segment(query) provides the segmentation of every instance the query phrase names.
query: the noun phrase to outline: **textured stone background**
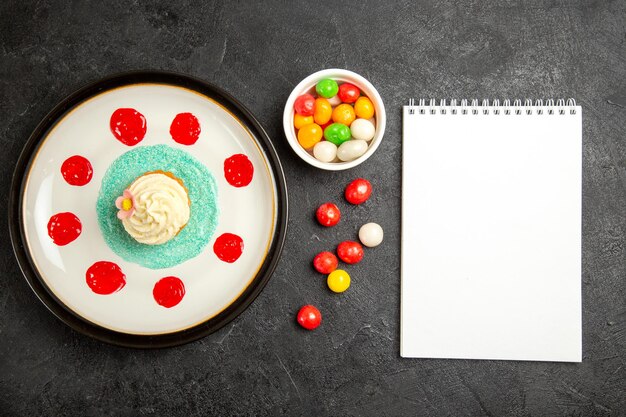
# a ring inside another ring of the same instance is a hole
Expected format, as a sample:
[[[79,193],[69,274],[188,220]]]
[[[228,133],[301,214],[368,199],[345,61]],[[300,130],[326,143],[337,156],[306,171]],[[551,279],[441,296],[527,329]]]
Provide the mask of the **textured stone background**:
[[[266,1],[262,4],[234,1],[120,1],[110,2],[4,0],[0,5],[0,185],[7,195],[14,164],[27,137],[44,115],[65,96],[81,86],[108,74],[134,69],[165,69],[188,73],[222,86],[255,112],[276,145],[285,168],[291,199],[291,220],[286,247],[276,273],[255,303],[231,324],[208,338],[179,348],[154,351],[129,350],[102,344],[76,333],[52,316],[36,298],[22,277],[10,248],[6,221],[2,221],[0,300],[0,415],[13,416],[207,416],[400,416],[611,416],[626,415],[626,9],[625,1],[486,1],[412,0],[343,2]],[[401,106],[409,97],[472,98],[576,98],[583,107],[583,298],[584,360],[582,364],[534,363],[454,360],[408,360],[399,358],[399,265]],[[309,73],[328,67],[348,68],[364,75],[380,90],[389,112],[387,136],[376,154],[365,164],[348,172],[328,173],[303,165],[287,146],[282,133],[281,110],[292,87]],[[378,220],[386,231],[386,242],[353,268],[353,287],[344,296],[331,296],[309,264],[313,254],[353,235],[361,223]],[[342,187],[357,175],[372,179],[376,196],[362,207],[349,207],[341,198]],[[329,231],[313,223],[312,210],[328,199],[340,200],[346,221]],[[324,312],[325,324],[309,334],[295,327],[294,314],[302,303],[316,303]]]

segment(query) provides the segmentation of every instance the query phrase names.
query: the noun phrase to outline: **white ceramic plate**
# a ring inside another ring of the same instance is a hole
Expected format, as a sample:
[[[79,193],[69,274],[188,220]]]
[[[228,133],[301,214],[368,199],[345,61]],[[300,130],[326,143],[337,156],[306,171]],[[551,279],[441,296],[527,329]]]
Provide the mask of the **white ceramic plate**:
[[[184,343],[215,331],[240,313],[259,293],[275,267],[284,241],[287,218],[287,198],[282,169],[269,139],[251,114],[233,98],[217,88],[201,81],[177,74],[152,72],[126,74],[110,78],[86,87],[61,103],[38,127],[26,146],[16,169],[11,199],[12,239],[17,257],[28,281],[41,300],[59,317],[74,328],[102,340],[123,345],[150,347],[166,346]],[[166,269],[151,269],[126,260],[107,245],[98,223],[96,204],[105,172],[118,157],[138,147],[162,144],[185,151],[204,165],[216,179],[218,216],[216,230],[199,255]],[[115,138],[109,125],[111,114],[120,108],[134,108],[146,117],[147,129],[144,139],[134,146],[127,146]],[[86,283],[86,270],[97,261],[116,262],[126,276],[126,286],[110,295],[95,294]],[[47,225],[50,217],[59,212],[72,212],[81,220],[82,232],[78,238],[65,246],[57,246],[49,236]],[[177,114],[191,112],[200,122],[201,132],[195,145],[183,145],[175,142],[170,135],[170,125]],[[166,308],[158,304],[153,297],[153,286],[160,278],[174,275],[184,282],[185,295],[177,306]],[[234,187],[225,180],[224,161],[234,154],[245,154],[255,168],[251,183],[244,187]],[[93,179],[84,186],[70,186],[61,175],[61,165],[71,155],[80,155],[88,159],[93,167]],[[222,262],[213,251],[213,242],[223,233],[235,233],[243,239],[244,249],[240,258],[232,263]]]

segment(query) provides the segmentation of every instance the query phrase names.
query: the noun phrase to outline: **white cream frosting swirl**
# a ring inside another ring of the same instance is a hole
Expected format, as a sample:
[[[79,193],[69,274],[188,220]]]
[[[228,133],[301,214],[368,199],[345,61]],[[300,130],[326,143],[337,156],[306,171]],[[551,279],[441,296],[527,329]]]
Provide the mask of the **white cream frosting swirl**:
[[[189,222],[190,212],[189,200],[186,190],[178,181],[163,173],[148,173],[136,179],[128,189],[133,196],[135,201],[133,214],[128,218],[122,220],[125,230],[138,242],[150,245],[156,245],[165,243],[174,237]]]

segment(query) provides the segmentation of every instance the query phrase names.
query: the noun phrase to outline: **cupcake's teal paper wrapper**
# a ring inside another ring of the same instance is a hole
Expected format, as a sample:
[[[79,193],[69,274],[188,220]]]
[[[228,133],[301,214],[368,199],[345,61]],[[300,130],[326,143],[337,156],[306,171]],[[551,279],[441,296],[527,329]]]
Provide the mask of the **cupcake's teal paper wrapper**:
[[[210,241],[218,223],[217,186],[214,177],[202,163],[186,152],[166,145],[136,147],[127,152],[114,161],[104,175],[96,207],[99,225],[106,243],[118,255],[126,261],[135,263],[150,269],[159,269],[173,267],[199,255]],[[136,178],[148,172],[157,170],[169,172],[183,181],[191,201],[189,222],[172,240],[160,245],[148,245],[137,242],[127,233],[117,215],[118,210],[115,205],[115,201]]]

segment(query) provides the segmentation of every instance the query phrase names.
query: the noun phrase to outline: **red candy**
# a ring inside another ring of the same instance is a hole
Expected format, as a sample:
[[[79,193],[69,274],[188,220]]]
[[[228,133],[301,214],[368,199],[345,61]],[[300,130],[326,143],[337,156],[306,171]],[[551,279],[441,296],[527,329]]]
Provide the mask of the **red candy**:
[[[360,262],[362,259],[364,254],[362,246],[358,242],[350,241],[344,241],[338,245],[337,249],[337,253],[340,259],[344,262],[350,264],[354,264]]]
[[[61,172],[63,177],[68,184],[75,186],[83,186],[91,181],[93,174],[93,169],[89,160],[79,155],[74,155],[64,161],[61,167]]]
[[[321,274],[329,274],[335,270],[338,266],[338,260],[336,256],[330,252],[326,251],[322,252],[315,256],[313,263],[314,268]]]
[[[50,218],[47,226],[48,234],[55,244],[59,246],[64,246],[75,240],[82,233],[82,225],[80,220],[77,216],[70,212],[62,212],[54,215]]]
[[[305,116],[312,116],[314,113],[315,98],[310,94],[303,94],[296,99],[294,105],[294,109],[296,113]]]
[[[110,120],[110,128],[114,136],[122,143],[128,146],[133,146],[140,142],[144,138],[147,129],[146,118],[136,110],[131,108],[120,108],[113,113]]]
[[[334,204],[329,202],[321,205],[318,209],[316,213],[317,221],[323,226],[330,227],[335,225],[339,222],[340,218],[340,209]]]
[[[350,83],[344,83],[339,86],[338,95],[343,103],[354,103],[358,99],[360,95],[360,91],[358,87]]]
[[[321,323],[322,318],[319,310],[315,307],[311,305],[304,305],[299,311],[297,315],[297,320],[300,325],[304,328],[308,330],[312,330],[318,327]]]
[[[372,188],[371,184],[367,179],[360,178],[353,181],[346,187],[345,192],[345,197],[348,202],[356,205],[361,204],[367,200],[368,200],[372,192]]]

